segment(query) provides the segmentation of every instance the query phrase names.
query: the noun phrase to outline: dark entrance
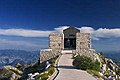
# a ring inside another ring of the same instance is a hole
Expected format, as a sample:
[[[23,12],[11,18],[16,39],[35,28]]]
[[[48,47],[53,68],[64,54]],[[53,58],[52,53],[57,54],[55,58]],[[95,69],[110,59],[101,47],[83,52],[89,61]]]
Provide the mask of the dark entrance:
[[[64,49],[71,49],[69,50],[73,49],[76,49],[76,38],[70,38],[72,39],[68,38],[65,38],[64,41]]]
[[[64,30],[63,29],[64,37],[64,49],[69,50],[77,49],[76,48],[76,33],[81,31],[73,27],[70,27],[68,28]]]

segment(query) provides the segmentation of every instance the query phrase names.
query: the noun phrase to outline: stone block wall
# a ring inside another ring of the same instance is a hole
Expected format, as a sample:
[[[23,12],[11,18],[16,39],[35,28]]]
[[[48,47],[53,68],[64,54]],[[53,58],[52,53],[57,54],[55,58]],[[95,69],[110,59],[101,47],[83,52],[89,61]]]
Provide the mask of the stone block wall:
[[[63,34],[61,33],[51,33],[49,36],[49,48],[53,50],[60,50],[64,49],[64,44],[63,40],[64,42]]]
[[[90,45],[91,47],[90,40],[90,33],[77,33],[76,36],[76,51],[75,52],[80,55],[84,55],[92,58],[96,55],[93,55],[94,51],[89,49],[91,49]]]
[[[44,62],[51,59],[56,57],[56,56],[60,55],[61,52],[56,50],[54,50],[56,51],[52,50],[47,51],[49,50],[43,50],[41,51],[40,52],[40,63]]]
[[[76,36],[76,50],[86,49],[90,49],[90,33],[77,33]]]

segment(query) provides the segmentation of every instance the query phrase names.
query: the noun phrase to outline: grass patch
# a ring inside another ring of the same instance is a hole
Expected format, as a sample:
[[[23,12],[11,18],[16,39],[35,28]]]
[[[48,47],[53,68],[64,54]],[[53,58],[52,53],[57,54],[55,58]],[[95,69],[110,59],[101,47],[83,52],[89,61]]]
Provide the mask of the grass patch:
[[[55,63],[57,59],[59,56],[55,56],[57,57],[53,58],[49,61],[51,65],[51,67],[54,67],[55,65]]]
[[[44,73],[40,75],[40,79],[41,78],[40,80],[46,80],[48,79],[48,73]]]
[[[99,71],[93,70],[87,70],[88,73],[94,75],[92,76],[96,76],[100,78],[101,77],[99,73]]]
[[[48,75],[51,76],[55,71],[56,70],[52,67],[48,69]]]
[[[49,67],[47,71],[45,71],[39,75],[37,76],[36,76],[35,80],[46,80],[50,77],[48,76],[53,76],[51,75],[55,72],[54,65],[55,67],[55,63],[57,59],[59,56],[56,57],[49,60],[49,61],[51,65],[50,69]]]

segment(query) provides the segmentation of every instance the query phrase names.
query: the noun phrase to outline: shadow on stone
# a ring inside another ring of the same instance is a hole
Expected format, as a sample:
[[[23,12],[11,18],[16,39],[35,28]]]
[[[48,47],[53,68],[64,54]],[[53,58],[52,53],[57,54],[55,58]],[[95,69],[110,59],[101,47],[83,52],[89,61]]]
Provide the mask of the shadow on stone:
[[[69,69],[75,69],[75,67],[73,66],[57,66],[57,68]]]

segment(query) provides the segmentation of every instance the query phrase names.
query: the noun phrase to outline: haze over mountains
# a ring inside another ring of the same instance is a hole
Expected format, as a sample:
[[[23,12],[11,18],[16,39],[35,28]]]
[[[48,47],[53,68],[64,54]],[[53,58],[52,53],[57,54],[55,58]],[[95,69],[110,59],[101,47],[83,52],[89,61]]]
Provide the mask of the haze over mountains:
[[[29,52],[31,51],[17,50],[9,50],[5,49],[7,50],[0,50],[0,67],[7,65],[11,65],[14,66],[18,63],[23,64],[30,64],[36,62],[39,58],[39,51],[33,51]]]

